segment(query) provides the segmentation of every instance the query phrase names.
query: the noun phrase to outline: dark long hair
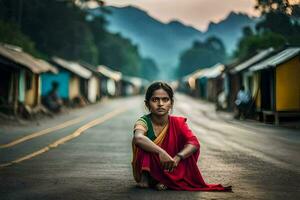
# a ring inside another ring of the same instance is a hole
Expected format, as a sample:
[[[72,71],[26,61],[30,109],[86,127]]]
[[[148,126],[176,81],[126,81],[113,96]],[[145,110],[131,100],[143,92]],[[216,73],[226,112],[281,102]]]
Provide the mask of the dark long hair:
[[[151,84],[148,88],[146,92],[145,99],[145,103],[148,108],[149,102],[150,100],[153,95],[154,91],[159,90],[157,89],[162,89],[166,91],[167,92],[172,104],[174,103],[174,94],[173,90],[167,83],[163,82],[155,82]]]

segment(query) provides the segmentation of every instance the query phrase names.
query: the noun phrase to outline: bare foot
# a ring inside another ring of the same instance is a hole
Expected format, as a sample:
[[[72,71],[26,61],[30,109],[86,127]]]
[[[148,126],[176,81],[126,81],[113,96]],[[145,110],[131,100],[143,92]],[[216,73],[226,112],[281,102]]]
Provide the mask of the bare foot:
[[[155,188],[159,191],[163,191],[168,189],[167,186],[163,185],[165,184],[159,183],[157,184],[156,184]]]
[[[141,180],[138,184],[137,182],[137,187],[142,188],[149,188],[149,182],[148,173],[146,172],[142,172],[141,179]]]

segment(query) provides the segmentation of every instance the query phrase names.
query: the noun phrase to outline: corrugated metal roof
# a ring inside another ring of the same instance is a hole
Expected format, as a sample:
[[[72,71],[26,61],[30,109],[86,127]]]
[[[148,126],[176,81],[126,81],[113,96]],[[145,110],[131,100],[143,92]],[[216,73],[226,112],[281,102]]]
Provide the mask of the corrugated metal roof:
[[[291,47],[282,51],[267,59],[260,62],[253,66],[248,70],[252,71],[256,71],[271,67],[275,67],[292,58],[300,54],[300,47]]]
[[[77,75],[83,78],[88,79],[92,76],[92,72],[79,64],[80,63],[65,60],[57,57],[53,57],[52,60],[57,64],[67,70],[72,72]]]
[[[192,76],[188,76],[195,79],[196,79],[203,76],[208,70],[208,68],[206,68],[198,70],[192,74],[190,75]]]
[[[202,74],[202,77],[211,78],[215,78],[220,75],[225,68],[226,67],[222,64],[219,63],[215,65],[209,68],[208,67],[204,74]]]
[[[189,81],[189,79],[198,79],[203,77],[210,78],[215,78],[220,75],[225,68],[226,67],[222,64],[219,63],[211,67],[207,68],[200,69],[190,74],[183,77],[183,81]]]
[[[117,71],[115,71],[103,65],[101,65],[97,67],[98,72],[99,72],[105,76],[114,80],[117,81],[121,80],[122,76],[122,73]]]
[[[203,74],[204,74],[207,69],[208,68],[201,68],[203,69],[199,69],[190,74],[187,75],[182,78],[183,81],[187,81],[191,78],[195,79],[195,78],[199,77]]]
[[[197,70],[190,74],[186,75],[183,77],[182,78],[183,83],[184,82],[188,82],[189,79],[194,77],[195,76],[196,76],[201,73],[203,73],[201,71],[205,69],[200,69],[198,70]]]
[[[219,63],[211,67],[197,70],[194,72],[190,74],[183,77],[182,79],[184,82],[188,82],[191,88],[194,89],[195,89],[196,83],[196,79],[205,78],[203,77],[210,78],[215,78],[220,75],[225,68],[226,67],[222,64]]]
[[[254,56],[244,62],[243,62],[236,66],[232,69],[231,68],[230,73],[237,73],[245,69],[246,69],[252,65],[260,61],[268,56],[273,52],[274,52],[274,50],[273,48],[270,48],[266,49],[260,52]]]
[[[124,76],[123,75],[122,80],[128,82],[137,87],[141,87],[143,83],[143,80],[141,78],[137,77],[128,76]]]
[[[27,53],[23,52],[21,48],[19,47],[14,46],[10,45],[2,44],[0,46],[0,55],[10,60],[27,68],[33,72],[38,74],[43,72],[47,72],[50,71],[54,73],[57,73],[57,69],[53,66],[47,62],[43,60],[34,58],[34,57]]]
[[[82,66],[89,70],[95,74],[100,75],[98,76],[102,75],[97,71],[97,67],[91,64],[84,61],[80,60],[78,63]]]
[[[58,73],[58,69],[52,65],[48,62],[44,60],[40,59],[36,59],[36,61],[40,64],[39,66],[43,68],[45,72],[48,71],[50,71],[54,73]],[[48,70],[49,69],[51,70]]]
[[[122,75],[122,79],[123,81],[128,82],[132,84],[137,87],[140,87],[145,86],[149,84],[149,81],[143,78],[131,76],[128,76]]]

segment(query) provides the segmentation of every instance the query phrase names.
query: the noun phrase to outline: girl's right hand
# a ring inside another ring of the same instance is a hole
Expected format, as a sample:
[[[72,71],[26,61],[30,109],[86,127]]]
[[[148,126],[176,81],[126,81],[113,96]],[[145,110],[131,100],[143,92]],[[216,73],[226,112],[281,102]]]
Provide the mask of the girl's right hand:
[[[168,171],[172,170],[173,166],[175,161],[174,160],[166,151],[161,151],[159,154],[159,158],[161,163],[163,167],[163,169],[170,170]]]

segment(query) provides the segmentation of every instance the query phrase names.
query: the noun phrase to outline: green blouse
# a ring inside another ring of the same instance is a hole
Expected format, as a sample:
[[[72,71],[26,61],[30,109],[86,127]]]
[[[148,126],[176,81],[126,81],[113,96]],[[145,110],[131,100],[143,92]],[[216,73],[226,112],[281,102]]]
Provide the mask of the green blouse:
[[[144,126],[147,130],[146,135],[150,140],[154,141],[156,138],[153,128],[150,116],[150,114],[148,114],[143,116],[137,120],[136,124],[140,124]]]

